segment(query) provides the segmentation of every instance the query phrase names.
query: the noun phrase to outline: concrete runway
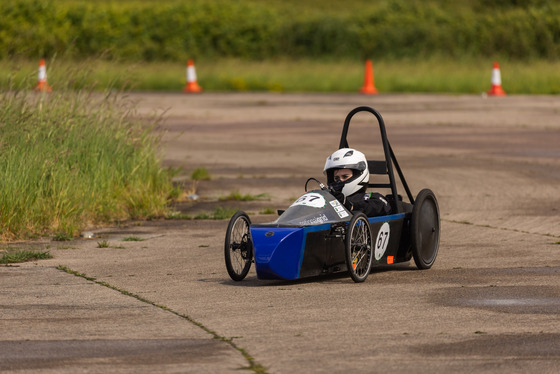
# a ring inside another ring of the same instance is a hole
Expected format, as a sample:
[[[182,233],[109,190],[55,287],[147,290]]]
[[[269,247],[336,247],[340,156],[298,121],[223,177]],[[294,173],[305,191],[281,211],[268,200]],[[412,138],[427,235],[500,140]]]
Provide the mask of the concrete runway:
[[[414,195],[425,187],[436,192],[442,217],[442,234],[438,258],[431,270],[419,271],[413,263],[375,269],[364,284],[356,284],[345,274],[289,282],[258,280],[253,268],[244,282],[233,282],[228,278],[223,259],[223,241],[228,221],[168,220],[133,222],[117,227],[93,228],[97,239],[56,242],[47,240],[9,245],[48,249],[55,258],[0,268],[0,373],[144,373],[212,373],[239,372],[240,368],[269,373],[427,373],[527,373],[557,373],[560,362],[560,97],[510,96],[503,98],[432,95],[382,95],[371,97],[358,95],[208,94],[131,94],[141,116],[163,113],[163,162],[185,169],[178,180],[189,186],[188,174],[197,167],[207,167],[213,179],[198,184],[199,202],[179,202],[174,208],[190,216],[222,206],[248,211],[255,222],[273,221],[274,215],[259,214],[266,208],[286,208],[302,191],[307,177],[321,178],[325,158],[337,148],[344,117],[355,106],[368,105],[378,109],[385,118],[389,139]],[[376,123],[361,114],[350,127],[349,144],[375,156]],[[248,202],[219,200],[233,191],[248,194],[266,193],[268,199]],[[107,240],[109,248],[97,248],[100,240]],[[143,241],[123,241],[132,235]]]

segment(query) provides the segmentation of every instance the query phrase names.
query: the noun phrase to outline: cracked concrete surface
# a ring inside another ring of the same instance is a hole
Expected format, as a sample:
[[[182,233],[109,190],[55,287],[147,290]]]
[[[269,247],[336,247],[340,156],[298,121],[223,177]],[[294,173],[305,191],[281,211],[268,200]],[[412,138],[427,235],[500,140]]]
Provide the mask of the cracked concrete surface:
[[[181,202],[174,207],[189,216],[221,206],[247,210],[255,222],[272,221],[273,215],[260,214],[265,208],[282,209],[301,193],[307,177],[321,178],[325,158],[337,148],[345,115],[358,105],[372,105],[384,116],[390,141],[414,194],[426,187],[435,191],[443,218],[439,256],[431,270],[418,271],[412,263],[375,269],[364,284],[354,284],[346,274],[290,282],[258,280],[253,268],[244,282],[229,280],[223,260],[223,243],[227,221],[162,220],[135,222],[116,228],[92,228],[98,238],[61,243],[44,240],[23,245],[49,246],[53,259],[0,268],[0,372],[26,373],[176,372],[209,373],[236,372],[250,363],[240,350],[202,329],[199,324],[243,350],[269,373],[393,372],[398,373],[521,373],[530,372],[555,373],[560,363],[560,297],[560,147],[559,97],[511,96],[502,98],[432,95],[380,95],[372,98],[358,95],[210,94],[130,94],[142,115],[168,110],[162,129],[164,163],[184,167],[183,182],[196,167],[207,167],[213,179],[199,183],[200,202]],[[361,115],[350,126],[349,143],[368,155],[375,154],[375,123]],[[248,202],[218,200],[232,191],[248,194],[267,193],[268,199]],[[97,281],[93,281],[56,269],[60,264]],[[121,239],[133,235],[146,240],[128,243]],[[99,237],[108,242],[109,248],[97,248]]]

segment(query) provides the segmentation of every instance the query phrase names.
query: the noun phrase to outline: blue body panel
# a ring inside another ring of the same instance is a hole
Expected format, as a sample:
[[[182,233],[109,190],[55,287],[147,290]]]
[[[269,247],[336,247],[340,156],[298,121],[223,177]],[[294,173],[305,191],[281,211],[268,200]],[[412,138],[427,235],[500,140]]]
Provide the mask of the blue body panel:
[[[311,232],[326,230],[331,229],[329,224],[305,227],[251,227],[251,236],[253,241],[255,262],[258,279],[296,279],[300,278],[300,271],[304,253],[307,234]]]
[[[281,279],[288,280],[299,279],[301,274],[302,264],[306,251],[312,251],[318,254],[322,254],[324,249],[329,245],[326,237],[329,233],[331,228],[331,223],[312,226],[294,227],[279,227],[276,225],[255,225],[250,227],[254,250],[254,257],[258,279]],[[405,213],[394,214],[394,215],[374,217],[368,219],[371,225],[372,224],[405,219]],[[317,244],[316,240],[313,245],[321,248],[305,248],[308,243],[308,234],[321,232],[324,231],[324,245]],[[335,239],[341,241],[341,252],[345,246],[341,239]],[[316,273],[320,273],[322,269],[318,268]],[[397,244],[398,248],[398,238],[396,238]]]

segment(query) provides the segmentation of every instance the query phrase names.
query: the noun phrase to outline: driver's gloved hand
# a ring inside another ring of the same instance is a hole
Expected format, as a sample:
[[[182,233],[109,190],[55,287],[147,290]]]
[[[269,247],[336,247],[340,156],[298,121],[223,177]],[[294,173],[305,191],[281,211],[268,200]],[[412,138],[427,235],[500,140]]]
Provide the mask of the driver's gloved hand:
[[[330,186],[329,191],[340,203],[344,205],[346,199],[342,191],[344,184],[343,182],[333,182]]]
[[[344,205],[345,201],[345,197],[343,193],[338,191],[331,190],[330,192],[340,203]]]

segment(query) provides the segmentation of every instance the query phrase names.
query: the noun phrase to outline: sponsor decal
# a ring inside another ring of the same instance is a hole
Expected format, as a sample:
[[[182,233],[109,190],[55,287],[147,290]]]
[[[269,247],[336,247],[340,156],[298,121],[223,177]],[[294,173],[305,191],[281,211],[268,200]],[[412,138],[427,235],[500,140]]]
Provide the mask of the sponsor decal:
[[[349,216],[349,213],[347,211],[343,210],[339,212],[338,213],[338,214],[340,218],[344,218]]]
[[[312,207],[315,208],[322,208],[326,205],[326,201],[324,197],[318,193],[306,193],[294,202],[291,206],[295,206],[299,205]]]
[[[390,236],[390,226],[388,222],[384,222],[379,231],[375,243],[375,249],[374,256],[376,261],[379,261],[383,256],[387,248]]]
[[[349,216],[349,214],[341,203],[337,200],[333,200],[329,202],[336,212],[340,218],[344,218]]]
[[[331,206],[335,207],[340,205],[340,202],[337,200],[333,200],[329,202]]]
[[[337,213],[340,218],[344,218],[349,216],[349,214],[341,203],[337,200],[331,200],[333,201],[329,201],[330,205],[334,208],[335,212]]]
[[[316,225],[324,223],[328,221],[328,217],[324,214],[319,215],[319,216],[304,220],[299,222],[300,225]]]

